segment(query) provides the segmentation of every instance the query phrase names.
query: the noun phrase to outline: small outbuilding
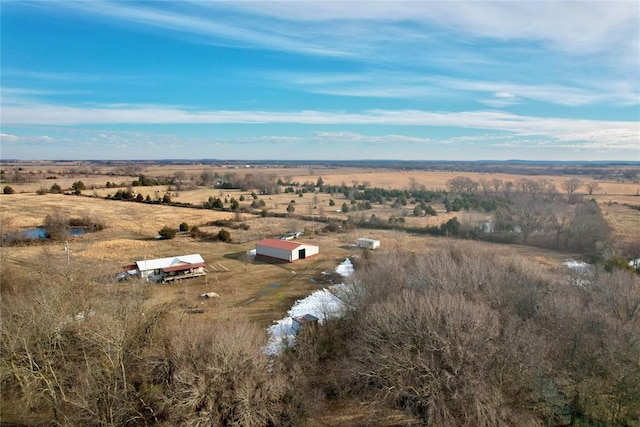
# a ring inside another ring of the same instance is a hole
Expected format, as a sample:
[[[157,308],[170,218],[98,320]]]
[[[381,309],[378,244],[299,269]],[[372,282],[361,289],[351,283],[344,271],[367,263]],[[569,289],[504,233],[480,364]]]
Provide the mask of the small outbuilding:
[[[305,325],[310,324],[316,326],[318,322],[318,318],[310,314],[305,314],[305,315],[292,318],[292,330],[297,334],[301,328]]]
[[[293,262],[299,260],[308,258],[319,254],[319,247],[317,246],[301,242],[297,242],[268,238],[260,241],[256,244],[256,255],[289,262]]]
[[[356,242],[357,247],[365,249],[368,249],[372,250],[376,249],[380,247],[380,241],[378,240],[367,238],[358,238]]]

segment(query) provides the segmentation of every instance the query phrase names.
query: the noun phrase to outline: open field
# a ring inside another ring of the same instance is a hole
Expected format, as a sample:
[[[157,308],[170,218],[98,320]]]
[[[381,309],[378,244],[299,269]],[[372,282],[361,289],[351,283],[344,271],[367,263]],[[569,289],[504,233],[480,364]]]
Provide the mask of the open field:
[[[326,185],[364,185],[388,189],[407,189],[411,183],[430,190],[446,190],[447,181],[458,176],[465,176],[477,182],[494,179],[516,183],[525,178],[534,181],[551,183],[561,192],[562,183],[573,176],[559,175],[521,175],[498,173],[494,174],[450,171],[400,170],[346,167],[295,166],[289,167],[266,167],[218,166],[194,164],[184,165],[158,165],[148,164],[120,166],[93,165],[76,162],[22,162],[18,164],[3,164],[4,169],[27,176],[26,182],[9,183],[18,194],[30,195],[55,183],[68,190],[75,181],[82,180],[87,188],[83,194],[102,198],[114,194],[119,188],[104,188],[107,182],[125,186],[137,179],[138,174],[155,177],[169,177],[180,176],[182,181],[197,181],[203,172],[225,176],[263,175],[286,182],[313,183],[321,176]],[[8,221],[7,207],[0,206],[0,215],[10,227],[22,228],[40,225],[44,215],[60,202],[61,211],[75,205],[92,213],[100,211],[103,205],[118,212],[118,218],[109,226],[126,230],[134,235],[152,237],[158,229],[158,224],[167,225],[175,224],[176,212],[184,212],[178,222],[201,225],[209,221],[231,217],[223,213],[188,211],[176,211],[159,205],[152,209],[152,227],[146,227],[137,220],[145,210],[135,204],[104,204],[97,200],[53,198],[17,200],[16,208],[23,214]],[[389,205],[374,205],[373,209],[345,214],[339,211],[345,201],[344,194],[306,193],[301,197],[289,192],[259,197],[271,213],[286,213],[289,202],[294,202],[295,215],[344,219],[350,215],[387,217],[394,216],[404,218],[408,226],[437,226],[456,216],[463,223],[475,223],[489,216],[477,213],[446,213],[442,204],[433,204],[439,216],[417,218],[412,216],[413,204],[396,210]],[[624,205],[640,205],[640,183],[622,179],[595,179],[581,176],[582,183],[596,182],[599,187],[589,196],[584,185],[576,192],[599,202],[618,238],[627,240],[640,239],[639,212]],[[190,190],[178,191],[172,186],[132,187],[135,192],[156,201],[168,194],[174,202],[189,203],[199,207],[211,197],[228,201],[244,197],[239,206],[248,209],[252,200],[250,191],[196,187]],[[280,230],[264,230],[263,236],[277,234]],[[254,224],[251,229],[265,229]]]
[[[411,236],[400,232],[364,230],[345,233],[317,234],[326,224],[314,221],[303,221],[293,218],[264,218],[251,214],[138,203],[103,199],[116,193],[117,188],[105,188],[106,182],[128,184],[140,174],[155,177],[180,176],[182,181],[196,180],[204,172],[219,175],[267,174],[284,182],[313,183],[321,176],[326,185],[365,185],[390,189],[408,188],[412,184],[431,190],[446,189],[447,181],[458,176],[465,176],[477,181],[492,179],[515,182],[524,178],[552,183],[559,187],[569,176],[551,175],[524,176],[520,175],[416,170],[406,171],[382,169],[320,167],[316,166],[250,168],[201,165],[143,165],[113,166],[52,162],[3,164],[4,171],[28,175],[28,181],[11,183],[17,194],[0,196],[0,222],[3,234],[42,225],[46,215],[58,212],[67,217],[89,216],[106,223],[106,230],[74,238],[72,244],[74,262],[99,263],[101,269],[115,275],[121,266],[136,260],[190,253],[201,253],[210,265],[210,273],[206,280],[194,280],[187,285],[180,285],[182,290],[158,288],[159,297],[201,304],[195,297],[211,288],[222,295],[221,300],[203,303],[219,307],[214,311],[222,313],[244,307],[264,323],[277,318],[273,312],[283,313],[292,299],[303,295],[318,287],[310,279],[322,271],[328,271],[352,253],[346,248],[358,237],[366,235],[382,239],[388,249],[390,242],[409,241],[422,247],[441,244],[443,239]],[[341,205],[348,201],[343,194],[313,193],[281,193],[259,196],[268,211],[283,214],[291,202],[295,208],[295,214],[316,218],[323,217],[341,220],[351,216],[403,217],[408,226],[437,226],[456,216],[461,223],[473,224],[489,218],[490,214],[460,211],[447,213],[442,204],[433,204],[438,216],[414,217],[412,204],[399,208],[375,204],[371,210],[341,213]],[[611,179],[597,181],[599,187],[591,197],[599,203],[619,239],[640,241],[640,212],[626,205],[640,205],[638,182]],[[265,237],[275,237],[292,230],[305,230],[312,241],[321,247],[321,256],[295,265],[276,265],[260,262],[247,262],[241,254],[255,247],[255,242]],[[177,191],[169,186],[132,187],[143,196],[158,200],[168,193],[174,202],[188,203],[199,206],[211,197],[225,200],[245,198],[239,205],[250,210],[251,191],[197,187],[191,190]],[[231,229],[233,244],[196,241],[184,233],[173,240],[161,241],[154,239],[161,226],[176,227],[183,222],[215,234],[220,227],[206,225],[214,221],[232,219],[245,223],[247,229]],[[65,190],[78,180],[82,180],[87,187],[82,196],[56,194],[36,195],[37,190],[57,183]],[[9,258],[36,262],[42,247],[37,245],[7,249]],[[245,306],[241,302],[249,300],[273,283],[282,283]],[[219,261],[227,268],[215,267]]]
[[[64,241],[38,242],[31,245],[0,248],[2,259],[8,265],[27,270],[47,259],[101,278],[113,278],[123,266],[139,260],[195,253],[203,255],[208,273],[205,277],[152,287],[151,297],[154,301],[170,303],[172,316],[178,321],[208,325],[219,322],[249,322],[266,327],[282,317],[296,300],[341,279],[329,274],[344,258],[363,256],[362,252],[349,247],[359,237],[371,237],[381,240],[381,253],[390,255],[401,250],[420,252],[451,247],[451,240],[441,237],[419,236],[396,230],[350,230],[335,232],[324,231],[325,223],[316,221],[320,216],[342,220],[352,216],[404,217],[407,226],[437,226],[456,216],[461,223],[475,224],[491,215],[477,212],[446,212],[441,202],[432,205],[439,215],[433,217],[413,217],[413,203],[398,209],[389,205],[376,205],[370,210],[343,213],[339,211],[343,203],[349,202],[343,194],[285,193],[259,196],[269,211],[284,214],[289,203],[294,202],[295,214],[311,217],[311,222],[291,217],[263,217],[253,214],[104,199],[108,195],[113,195],[118,188],[103,188],[107,181],[126,184],[137,178],[136,174],[110,175],[107,167],[82,173],[69,173],[79,165],[61,166],[55,163],[21,167],[42,171],[32,182],[10,183],[17,194],[0,195],[0,224],[3,235],[23,229],[42,226],[45,216],[57,213],[72,218],[88,216],[106,224],[105,230],[68,239],[69,255],[64,250]],[[389,189],[407,188],[413,181],[427,189],[445,189],[448,180],[458,176],[466,176],[476,181],[495,178],[515,182],[526,177],[521,175],[414,171],[366,170],[355,168],[299,168],[250,169],[249,173],[270,173],[290,182],[315,182],[320,175],[327,185],[362,184]],[[639,206],[638,183],[599,180],[600,189],[592,196],[600,205],[617,238],[629,241],[640,241],[640,212],[627,205]],[[399,412],[373,407],[364,408],[356,401],[340,400],[329,402],[310,417],[309,426],[383,425],[409,425],[411,421]],[[321,248],[318,256],[290,264],[250,258],[247,254],[261,238],[276,237],[293,230],[305,230],[304,240]],[[211,197],[231,200],[243,198],[239,206],[248,209],[252,200],[251,191],[198,187],[192,190],[178,190],[163,185],[132,188],[155,201],[168,193],[173,201],[200,205]],[[165,225],[176,228],[183,222],[214,234],[221,228],[210,223],[220,220],[231,220],[244,224],[245,228],[231,229],[232,243],[197,240],[182,232],[170,240],[156,240],[158,230]],[[510,246],[521,257],[536,261],[542,272],[554,272],[561,268],[562,261],[574,255],[519,245]],[[201,165],[174,166],[147,166],[139,172],[153,176],[166,176],[179,173],[196,178],[206,169],[221,176],[229,172],[239,174],[248,172],[242,169],[213,168]],[[36,195],[36,191],[55,182],[67,190],[76,180],[82,180],[88,188],[81,196],[58,194]],[[531,176],[526,178],[538,181],[545,180],[559,186],[568,176]],[[201,299],[200,294],[215,291],[221,298]],[[130,283],[108,285],[128,287]],[[45,177],[59,175],[55,180]]]
[[[163,225],[176,225],[183,221],[193,225],[202,225],[215,220],[232,218],[236,214],[209,210],[202,210],[73,196],[17,194],[3,197],[0,207],[3,229],[40,226],[44,216],[57,209],[72,218],[89,214],[105,222],[108,227],[104,230],[69,239],[71,267],[91,267],[92,272],[105,276],[115,276],[123,266],[137,260],[157,258],[181,254],[200,253],[207,263],[208,275],[204,278],[193,279],[173,285],[160,285],[154,288],[154,299],[174,303],[176,315],[183,315],[186,309],[202,309],[204,313],[192,316],[194,321],[229,320],[236,316],[248,318],[265,326],[284,315],[294,301],[327,284],[321,280],[320,272],[329,272],[346,257],[357,256],[361,252],[348,247],[359,237],[374,237],[382,241],[383,251],[392,251],[396,248],[412,247],[419,251],[447,246],[447,239],[412,235],[400,231],[368,230],[316,234],[325,224],[301,221],[291,218],[265,218],[244,214],[242,220],[248,226],[247,230],[231,230],[234,243],[206,242],[195,240],[183,233],[171,240],[155,240],[156,231]],[[249,259],[244,253],[255,248],[255,242],[265,237],[279,236],[287,230],[306,229],[311,233],[303,239],[322,248],[319,256],[291,264]],[[45,253],[61,264],[67,262],[62,243],[48,242],[29,246],[2,247],[3,256],[7,261],[25,266],[38,263]],[[567,256],[537,249],[521,247],[528,257],[533,253],[546,265],[557,265]],[[211,291],[218,293],[221,299],[201,300],[198,295]],[[219,227],[202,227],[214,233]]]
[[[498,179],[515,182],[523,178],[531,179],[537,181],[547,180],[559,186],[562,181],[574,176],[562,175],[537,175],[448,171],[398,170],[380,168],[332,167],[305,166],[291,167],[253,167],[241,168],[204,165],[142,165],[131,170],[123,170],[117,167],[96,166],[88,167],[80,164],[38,163],[25,162],[17,164],[5,163],[2,168],[8,170],[20,168],[22,173],[32,182],[10,184],[20,192],[34,192],[39,188],[57,181],[63,188],[68,187],[76,180],[82,180],[89,188],[91,185],[102,186],[108,181],[119,184],[136,179],[139,174],[157,177],[171,177],[179,174],[188,177],[198,178],[203,172],[221,175],[273,175],[287,181],[303,183],[308,182],[314,183],[321,176],[327,185],[348,185],[368,183],[371,187],[394,188],[408,188],[411,179],[431,190],[446,189],[446,181],[457,176],[466,176],[477,181],[484,179]],[[586,176],[580,178],[584,183],[596,181],[602,188],[595,193],[601,195],[640,195],[640,183],[621,179],[599,179]]]

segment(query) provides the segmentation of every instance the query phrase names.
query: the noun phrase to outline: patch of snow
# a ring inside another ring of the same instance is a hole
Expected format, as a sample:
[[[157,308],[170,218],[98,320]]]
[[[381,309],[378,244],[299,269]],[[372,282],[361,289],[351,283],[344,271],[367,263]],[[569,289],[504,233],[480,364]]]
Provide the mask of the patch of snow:
[[[288,312],[286,317],[275,322],[276,323],[267,329],[270,336],[269,341],[264,350],[267,355],[277,355],[283,347],[294,344],[296,332],[293,328],[293,318],[310,314],[318,318],[318,323],[323,324],[327,319],[338,317],[342,315],[344,308],[344,304],[338,296],[341,292],[347,292],[347,285],[343,284],[337,284],[326,289],[322,289],[314,292],[305,298],[297,301]],[[350,260],[347,259],[334,270],[343,277],[347,277],[353,273],[353,266]]]
[[[640,258],[637,258],[630,261],[629,262],[629,266],[637,270],[640,270]]]
[[[571,259],[567,259],[564,263],[565,266],[572,270],[584,272],[585,271],[589,271],[591,266],[591,264]]]
[[[587,288],[591,283],[590,278],[592,274],[592,265],[584,262],[578,261],[571,259],[567,259],[563,264],[573,272],[570,276],[571,281],[575,285],[583,288]]]
[[[320,324],[324,323],[328,319],[335,317],[339,317],[342,313],[343,305],[342,301],[331,291],[331,288],[316,291],[307,297],[297,301],[288,312],[286,317],[278,321],[267,330],[270,335],[269,341],[264,350],[267,355],[278,355],[282,347],[295,343],[296,332],[293,328],[293,318],[309,314],[315,316]]]
[[[256,256],[256,249],[253,249],[246,252],[246,253],[251,256]]]
[[[208,292],[200,295],[200,298],[218,298],[220,297],[219,294],[218,294],[214,292]]]
[[[343,277],[348,277],[353,274],[354,270],[353,265],[350,259],[348,259],[348,258],[335,268],[335,272],[342,276]]]

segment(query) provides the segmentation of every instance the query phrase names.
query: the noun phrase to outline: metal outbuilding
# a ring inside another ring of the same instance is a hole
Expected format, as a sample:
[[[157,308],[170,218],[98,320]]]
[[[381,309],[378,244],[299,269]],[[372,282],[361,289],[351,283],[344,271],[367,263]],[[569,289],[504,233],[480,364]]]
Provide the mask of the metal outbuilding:
[[[367,238],[358,238],[356,242],[357,247],[365,249],[368,249],[373,250],[379,248],[380,244],[380,241],[378,240]]]
[[[319,247],[317,246],[301,242],[295,242],[268,238],[260,241],[256,244],[256,255],[280,260],[290,262],[308,258],[319,254]]]

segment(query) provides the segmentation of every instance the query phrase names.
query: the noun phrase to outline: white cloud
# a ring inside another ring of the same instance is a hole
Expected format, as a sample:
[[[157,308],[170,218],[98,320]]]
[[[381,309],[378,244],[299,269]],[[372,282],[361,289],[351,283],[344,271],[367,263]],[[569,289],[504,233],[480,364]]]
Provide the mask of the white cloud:
[[[318,55],[355,56],[381,59],[377,54],[395,55],[394,50],[384,49],[391,43],[425,44],[437,37],[455,32],[463,37],[507,41],[533,41],[570,54],[604,53],[612,58],[637,63],[640,6],[634,1],[534,1],[524,2],[502,1],[477,1],[461,2],[439,1],[383,1],[277,2],[269,1],[247,2],[181,2],[177,5],[170,2],[145,2],[137,3],[94,0],[90,2],[42,2],[38,6],[74,13],[85,13],[179,34],[192,36],[205,43],[252,46]]]
[[[536,40],[551,44],[559,49],[569,52],[580,51],[590,52],[607,50],[611,47],[619,48],[620,38],[628,40],[631,46],[637,49],[638,19],[640,7],[635,1],[609,1],[605,2],[583,1],[541,1],[519,2],[495,1],[473,1],[461,2],[433,1],[423,2],[415,1],[363,2],[305,2],[303,7],[296,7],[286,2],[236,2],[231,5],[246,12],[267,15],[281,19],[317,22],[340,20],[349,21],[385,21],[392,22],[411,21],[424,24],[436,24],[478,37],[499,39]]]
[[[503,108],[521,103],[517,96],[509,92],[498,92],[493,95],[493,98],[478,99],[478,102],[482,103],[489,106],[496,108]]]
[[[529,100],[567,106],[577,106],[603,104],[622,105],[636,105],[640,103],[640,85],[608,76],[599,78],[575,80],[570,84],[544,83],[528,84],[505,81],[493,81],[446,77],[441,75],[429,75],[418,72],[367,71],[362,73],[331,73],[315,74],[311,77],[305,74],[288,72],[268,75],[269,80],[309,92],[341,96],[404,99],[428,99],[432,97],[450,97],[467,93],[484,95],[478,101],[495,108],[500,108],[521,103],[525,100]]]
[[[21,136],[10,134],[0,133],[0,141],[4,143],[16,144],[23,143],[30,143],[35,142],[46,143],[50,143],[55,140],[51,137],[46,135],[38,136]]]
[[[367,110],[354,112],[307,110],[291,111],[189,110],[174,106],[152,105],[99,105],[79,107],[38,103],[24,104],[11,104],[3,106],[2,119],[4,125],[72,125],[121,124],[287,124],[314,125],[380,125],[422,127],[445,127],[509,132],[522,135],[544,135],[569,138],[581,135],[606,135],[619,141],[640,140],[640,131],[638,122],[569,119],[526,116],[493,111],[437,112],[418,110]]]
[[[353,143],[382,144],[396,143],[405,144],[429,144],[435,143],[439,142],[430,138],[393,134],[385,135],[367,135],[354,132],[328,132],[318,131],[314,133],[317,141],[322,142]]]

